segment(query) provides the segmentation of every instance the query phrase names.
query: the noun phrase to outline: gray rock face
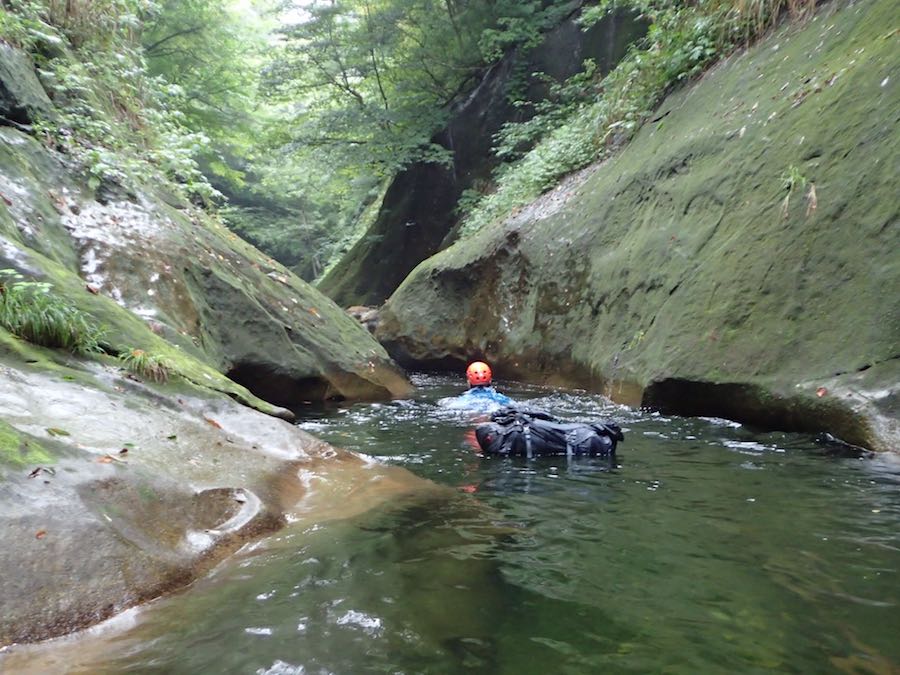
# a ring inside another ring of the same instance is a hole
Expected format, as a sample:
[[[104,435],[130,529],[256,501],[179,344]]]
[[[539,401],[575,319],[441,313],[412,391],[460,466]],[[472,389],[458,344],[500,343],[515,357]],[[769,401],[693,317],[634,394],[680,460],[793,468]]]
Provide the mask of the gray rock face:
[[[602,391],[624,402],[688,414],[717,415],[772,428],[828,432],[854,444],[880,450],[900,448],[900,358],[900,236],[896,174],[900,153],[894,110],[900,109],[900,77],[894,44],[882,37],[895,9],[891,0],[872,0],[822,15],[800,28],[791,26],[706,73],[699,82],[670,96],[630,144],[608,162],[585,170],[516,215],[448,248],[420,265],[381,308],[378,335],[396,358],[411,365],[449,365],[485,356],[502,376],[575,384]],[[791,171],[804,177],[805,188],[787,189],[784,176]]]
[[[361,239],[319,284],[318,288],[342,305],[377,305],[390,295],[417,264],[446,245],[456,222],[455,206],[462,192],[481,180],[488,180],[496,162],[490,153],[494,136],[505,122],[515,119],[521,114],[508,100],[515,72],[544,72],[560,81],[578,72],[585,58],[594,58],[602,72],[608,72],[624,54],[629,44],[643,33],[643,27],[629,13],[615,13],[584,33],[571,17],[548,34],[542,45],[525,55],[517,53],[510,54],[485,74],[477,88],[455,106],[448,127],[432,141],[454,152],[453,167],[417,163],[399,174],[388,189],[378,216],[365,237]],[[533,100],[539,100],[544,94],[540,86],[528,93]]]
[[[8,124],[25,126],[31,124],[37,119],[42,117],[46,118],[53,116],[53,106],[37,77],[32,63],[29,57],[19,50],[0,42],[0,125]]]
[[[70,632],[188,582],[209,565],[250,538],[278,527],[283,520],[278,481],[295,463],[311,463],[326,447],[292,426],[227,400],[184,394],[176,400],[158,397],[153,391],[100,368],[95,374],[77,373],[78,384],[49,374],[0,365],[0,404],[4,421],[0,423],[0,523],[5,539],[0,555],[0,644],[34,640]]]
[[[0,646],[58,636],[94,624],[122,610],[185,585],[247,541],[280,527],[287,516],[302,510],[306,517],[339,517],[368,508],[399,493],[435,488],[403,470],[383,467],[336,450],[291,425],[195,387],[151,387],[127,378],[115,368],[80,363],[27,366],[0,346],[0,526],[4,542],[0,552]],[[318,497],[309,490],[312,475],[329,488]],[[356,496],[349,498],[337,496],[342,490]],[[377,483],[377,495],[367,488]]]

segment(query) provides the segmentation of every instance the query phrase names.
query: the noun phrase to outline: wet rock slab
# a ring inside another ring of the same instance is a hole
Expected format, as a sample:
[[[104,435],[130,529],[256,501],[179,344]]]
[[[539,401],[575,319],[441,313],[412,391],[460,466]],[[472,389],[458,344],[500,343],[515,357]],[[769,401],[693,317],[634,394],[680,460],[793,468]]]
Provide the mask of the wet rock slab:
[[[215,562],[253,538],[281,527],[290,512],[301,510],[314,519],[318,509],[329,512],[367,508],[384,497],[423,485],[407,472],[388,469],[333,448],[289,424],[199,389],[174,394],[133,381],[107,365],[51,373],[0,360],[0,529],[4,544],[0,549],[0,645],[44,639],[89,626],[127,608],[189,583]],[[309,486],[319,480],[338,492],[340,504],[310,501]]]

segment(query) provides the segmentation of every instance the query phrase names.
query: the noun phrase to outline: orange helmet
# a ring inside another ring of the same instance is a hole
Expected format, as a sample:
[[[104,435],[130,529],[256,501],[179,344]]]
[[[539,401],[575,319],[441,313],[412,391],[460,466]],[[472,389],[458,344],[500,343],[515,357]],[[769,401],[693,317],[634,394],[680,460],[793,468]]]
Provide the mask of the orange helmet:
[[[470,386],[487,385],[491,383],[492,377],[492,373],[490,367],[484,362],[477,361],[470,364],[466,371],[466,376]]]

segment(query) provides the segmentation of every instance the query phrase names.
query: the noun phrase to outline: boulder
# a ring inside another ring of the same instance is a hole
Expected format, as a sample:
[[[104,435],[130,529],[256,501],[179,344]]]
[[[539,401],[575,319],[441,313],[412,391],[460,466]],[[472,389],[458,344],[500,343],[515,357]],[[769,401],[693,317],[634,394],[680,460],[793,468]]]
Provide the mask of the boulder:
[[[338,307],[285,268],[228,231],[220,222],[148,185],[128,195],[109,194],[103,203],[70,176],[55,155],[31,138],[10,128],[0,130],[0,268],[12,268],[52,283],[55,290],[90,312],[109,329],[108,341],[116,348],[158,349],[189,370],[201,365],[233,379],[278,406],[297,406],[304,401],[343,398],[384,398],[409,392],[407,379],[368,332]],[[197,377],[232,387],[208,372]]]
[[[900,154],[894,111],[900,108],[900,75],[894,41],[885,32],[895,8],[891,0],[870,0],[824,10],[802,26],[787,26],[668,97],[627,148],[603,164],[586,169],[520,212],[435,255],[412,272],[381,310],[378,336],[396,358],[409,365],[458,366],[475,357],[486,357],[501,376],[574,384],[601,391],[628,403],[688,414],[716,415],[772,428],[828,432],[849,442],[875,449],[900,448],[898,405],[900,313],[900,237],[896,175]]]
[[[24,346],[7,337],[0,339],[0,526],[5,537],[0,553],[0,646],[50,638],[95,624],[127,608],[186,585],[243,544],[281,527],[289,518],[346,517],[401,494],[436,488],[401,469],[382,466],[328,446],[292,425],[248,408],[227,397],[180,381],[163,386],[138,382],[112,365],[90,364],[43,349]],[[316,483],[328,488],[317,498]],[[345,491],[351,498],[335,497]]]
[[[0,41],[0,125],[27,126],[41,118],[53,117],[53,106],[37,77],[32,61],[27,54]]]
[[[352,306],[346,309],[347,313],[356,320],[360,322],[370,333],[374,334],[376,330],[378,322],[378,308],[356,305],[358,306]]]
[[[493,137],[507,121],[521,118],[521,110],[511,104],[511,90],[519,73],[544,72],[559,82],[580,71],[584,59],[594,58],[601,72],[607,72],[622,58],[630,44],[644,33],[646,27],[627,11],[617,11],[587,31],[582,31],[572,15],[548,33],[541,45],[530,51],[514,51],[488,70],[474,90],[453,105],[449,125],[431,141],[453,152],[453,165],[448,167],[431,163],[414,164],[397,175],[387,190],[377,218],[368,231],[318,284],[318,288],[341,304],[381,304],[417,264],[450,243],[456,223],[456,204],[464,190],[489,180],[496,161],[491,152]],[[533,85],[528,94],[530,100],[539,101],[546,93],[543,86]]]

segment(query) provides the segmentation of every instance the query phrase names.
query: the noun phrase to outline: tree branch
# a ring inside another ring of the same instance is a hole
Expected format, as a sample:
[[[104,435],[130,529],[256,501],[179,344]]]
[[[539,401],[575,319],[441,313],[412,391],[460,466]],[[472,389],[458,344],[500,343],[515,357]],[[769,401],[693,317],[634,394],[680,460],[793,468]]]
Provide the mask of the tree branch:
[[[163,44],[177,37],[195,33],[203,30],[204,26],[202,25],[191,27],[177,31],[159,40],[144,48],[148,55]]]

